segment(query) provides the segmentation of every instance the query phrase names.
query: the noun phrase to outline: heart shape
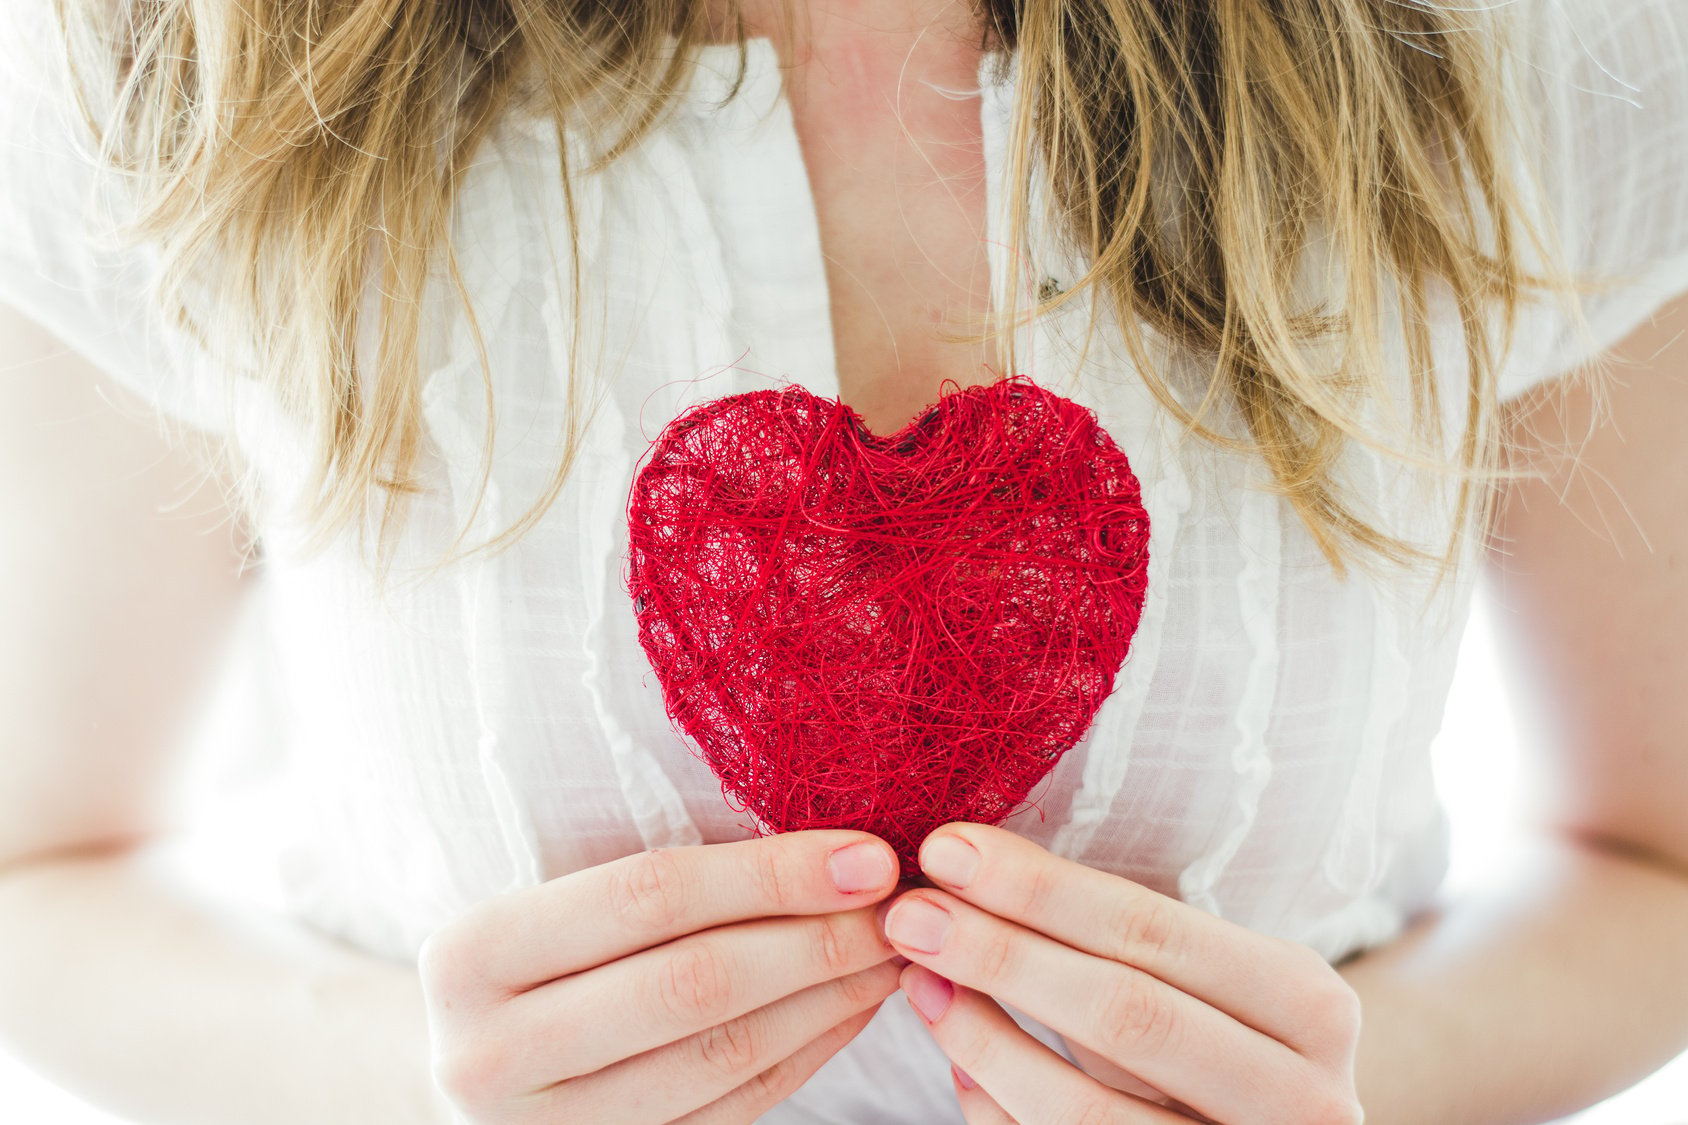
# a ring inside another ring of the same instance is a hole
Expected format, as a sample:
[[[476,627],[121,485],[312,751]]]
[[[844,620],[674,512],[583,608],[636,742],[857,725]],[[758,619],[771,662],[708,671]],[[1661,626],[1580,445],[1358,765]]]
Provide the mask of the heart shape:
[[[920,842],[932,828],[954,819],[996,824],[1009,815],[1088,728],[1129,651],[1144,599],[1149,523],[1130,464],[1089,411],[1019,376],[947,394],[896,435],[874,436],[850,408],[795,387],[746,393],[702,403],[674,420],[652,446],[630,494],[628,580],[642,644],[662,685],[667,712],[720,780],[733,807],[754,813],[760,832],[848,826],[890,841],[910,878]]]

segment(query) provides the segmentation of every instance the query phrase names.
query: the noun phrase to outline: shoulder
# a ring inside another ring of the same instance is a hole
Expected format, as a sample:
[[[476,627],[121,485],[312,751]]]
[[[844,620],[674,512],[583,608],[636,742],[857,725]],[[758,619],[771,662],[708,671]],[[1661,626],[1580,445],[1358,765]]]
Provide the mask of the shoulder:
[[[1526,162],[1568,236],[1603,235],[1603,245],[1575,242],[1567,247],[1577,265],[1618,264],[1624,256],[1688,248],[1688,144],[1688,11],[1679,0],[1527,0],[1509,32],[1517,37],[1515,110]],[[1645,220],[1646,235],[1612,245],[1614,233],[1641,235],[1635,220]]]
[[[1557,115],[1588,116],[1633,127],[1662,125],[1688,94],[1688,12],[1678,0],[1530,0],[1517,15],[1518,22],[1508,26],[1524,63],[1525,92],[1536,96],[1525,104],[1550,121]]]
[[[0,4],[0,301],[27,316],[171,419],[209,430],[221,427],[220,407],[203,393],[198,349],[163,315],[153,296],[161,262],[156,244],[134,238],[127,229],[135,204],[133,177],[105,161],[96,130],[110,111],[118,55],[111,34],[127,6],[110,0],[7,0]],[[86,80],[86,101],[78,99],[78,77]]]
[[[1656,309],[1688,287],[1688,7],[1679,0],[1526,0],[1504,9],[1499,25],[1511,39],[1511,96],[1521,172],[1533,215],[1585,288],[1581,302],[1587,333],[1549,310],[1535,309],[1510,372],[1502,375],[1503,398],[1565,372],[1607,350]]]

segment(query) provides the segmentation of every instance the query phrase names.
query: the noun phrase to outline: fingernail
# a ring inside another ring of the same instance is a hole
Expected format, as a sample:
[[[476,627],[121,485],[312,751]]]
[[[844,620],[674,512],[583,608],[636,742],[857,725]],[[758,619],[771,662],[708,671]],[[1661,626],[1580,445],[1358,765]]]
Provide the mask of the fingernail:
[[[856,893],[883,888],[891,882],[895,875],[895,866],[887,849],[877,844],[862,842],[832,852],[827,861],[828,870],[835,887],[842,893]]]
[[[911,1003],[926,1021],[935,1022],[943,1016],[952,1002],[954,995],[954,986],[948,979],[916,966],[916,970],[906,975],[903,988]]]
[[[933,836],[922,847],[919,858],[922,869],[933,880],[958,888],[967,888],[977,872],[981,858],[977,850],[961,838],[951,834]]]
[[[952,1064],[952,1070],[957,1082],[963,1089],[970,1090],[975,1089],[977,1085],[964,1071]]]
[[[886,917],[886,934],[894,942],[917,951],[932,954],[940,952],[952,926],[952,919],[948,912],[923,899],[900,900]]]

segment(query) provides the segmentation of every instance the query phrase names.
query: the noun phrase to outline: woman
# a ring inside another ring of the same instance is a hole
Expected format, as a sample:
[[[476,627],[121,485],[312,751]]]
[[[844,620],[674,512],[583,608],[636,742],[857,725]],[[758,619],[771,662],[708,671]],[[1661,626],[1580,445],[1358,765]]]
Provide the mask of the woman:
[[[10,730],[0,762],[0,1020],[28,1058],[117,1111],[154,1121],[1372,1122],[1540,1122],[1603,1099],[1688,1045],[1688,755],[1685,469],[1688,249],[1688,23],[1668,0],[1459,9],[1390,0],[1110,0],[733,3],[348,0],[307,5],[69,6],[90,119],[81,119],[46,0],[7,5],[4,297],[217,454],[228,507],[188,519],[154,514],[188,465],[131,416],[72,405],[103,384],[62,360],[6,382],[4,496],[14,576],[4,587]],[[947,824],[921,846],[924,887],[902,892],[886,845],[843,828],[759,837],[668,723],[622,584],[627,491],[648,441],[689,404],[789,381],[852,405],[874,431],[895,431],[939,395],[1016,371],[1092,410],[1140,478],[1150,531],[1147,595],[1130,655],[1085,737],[1004,825]],[[281,861],[293,927],[194,898],[149,860],[177,720],[243,592],[240,543],[202,529],[235,518],[259,547],[294,810]],[[1498,582],[1547,786],[1532,865],[1484,897],[1438,900],[1446,834],[1426,759],[1482,558]],[[107,125],[110,167],[95,173],[82,128]],[[149,240],[101,241],[133,203]],[[1626,362],[1610,385],[1575,375],[1606,353]],[[20,350],[51,346],[15,317]]]

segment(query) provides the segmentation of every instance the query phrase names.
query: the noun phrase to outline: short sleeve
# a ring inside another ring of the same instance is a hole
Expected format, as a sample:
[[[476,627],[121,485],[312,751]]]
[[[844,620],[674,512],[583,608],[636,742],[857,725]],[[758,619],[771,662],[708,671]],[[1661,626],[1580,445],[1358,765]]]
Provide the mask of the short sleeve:
[[[1521,134],[1526,165],[1539,177],[1540,198],[1573,271],[1606,282],[1606,288],[1583,295],[1581,302],[1588,333],[1581,334],[1558,307],[1533,309],[1500,376],[1500,395],[1504,400],[1570,370],[1621,341],[1662,306],[1688,289],[1688,7],[1679,0],[1526,0],[1518,9]]]
[[[169,323],[150,296],[160,259],[153,247],[122,245],[114,229],[123,212],[124,184],[95,161],[96,143],[77,109],[53,0],[5,0],[0,5],[0,299],[30,317],[168,418],[212,433],[224,429],[222,403],[205,383],[206,358],[186,334]]]

